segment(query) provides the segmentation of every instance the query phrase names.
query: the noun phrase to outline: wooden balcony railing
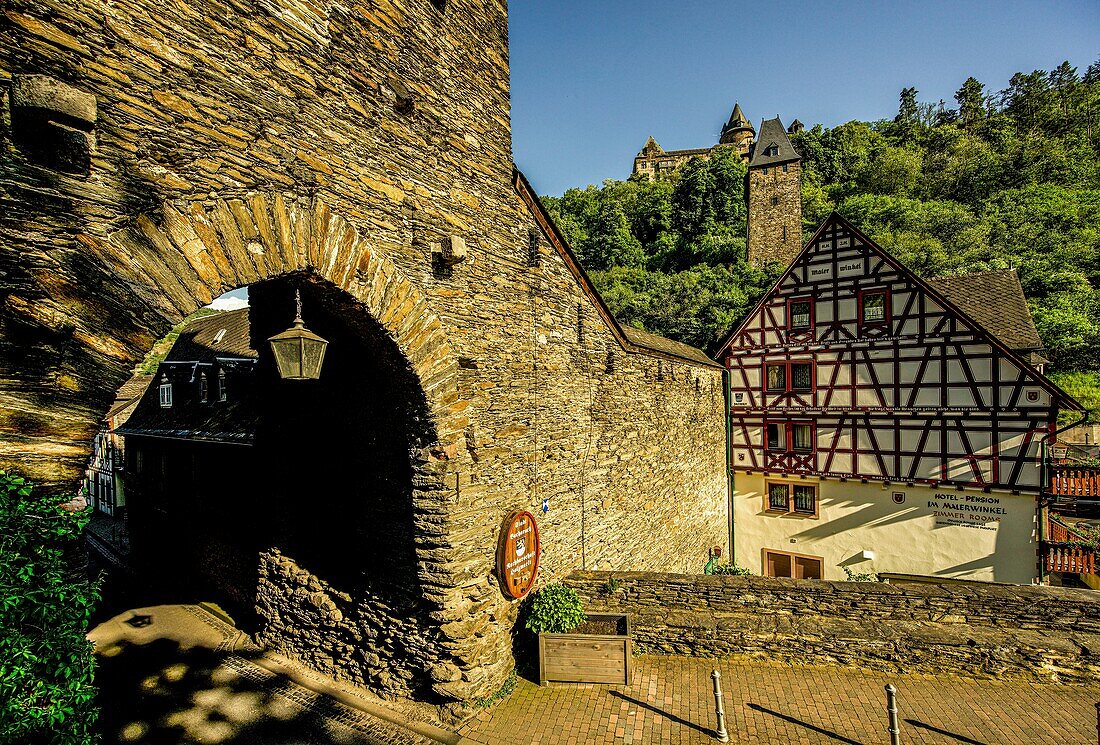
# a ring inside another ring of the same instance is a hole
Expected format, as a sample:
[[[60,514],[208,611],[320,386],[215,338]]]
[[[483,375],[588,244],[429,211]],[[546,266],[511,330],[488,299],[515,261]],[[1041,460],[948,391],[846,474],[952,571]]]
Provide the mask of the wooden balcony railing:
[[[1048,491],[1052,503],[1060,513],[1081,516],[1100,516],[1100,469],[1063,466],[1052,466]]]
[[[1090,468],[1052,467],[1051,474],[1050,494],[1057,496],[1100,498],[1100,469]]]
[[[1049,544],[1045,547],[1046,572],[1065,572],[1079,574],[1095,574],[1095,552],[1093,548],[1068,544],[1057,545]]]

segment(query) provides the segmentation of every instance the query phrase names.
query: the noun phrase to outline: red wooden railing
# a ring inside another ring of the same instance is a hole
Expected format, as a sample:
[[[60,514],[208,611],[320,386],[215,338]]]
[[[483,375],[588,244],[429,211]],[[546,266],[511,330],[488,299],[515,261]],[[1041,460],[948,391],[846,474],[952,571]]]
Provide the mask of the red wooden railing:
[[[1057,497],[1069,497],[1076,498],[1081,497],[1100,498],[1100,469],[1090,468],[1069,468],[1056,466],[1051,469],[1051,476],[1050,493]]]
[[[1095,574],[1095,552],[1092,548],[1075,546],[1071,545],[1048,545],[1045,552],[1046,562],[1046,572],[1064,572],[1080,574]]]
[[[1077,536],[1070,531],[1066,526],[1052,518],[1048,520],[1048,528],[1046,540],[1052,543],[1068,543],[1073,541]]]

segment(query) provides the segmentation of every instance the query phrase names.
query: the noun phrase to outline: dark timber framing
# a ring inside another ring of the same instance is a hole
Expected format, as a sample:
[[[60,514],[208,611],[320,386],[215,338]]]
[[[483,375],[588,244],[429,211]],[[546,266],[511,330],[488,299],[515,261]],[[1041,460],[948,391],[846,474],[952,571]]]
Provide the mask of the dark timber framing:
[[[824,223],[768,294],[724,341],[717,355],[728,367],[732,468],[742,472],[826,477],[1039,493],[1041,441],[1054,428],[1059,408],[1080,410],[1080,405],[955,306],[835,213]],[[767,423],[813,423],[813,452],[767,450]],[[791,329],[789,314],[792,301],[813,299],[810,328]],[[812,390],[791,390],[790,363],[812,362]],[[885,293],[884,321],[863,322],[864,297],[873,293]],[[767,390],[767,366],[786,365],[787,384],[784,390]]]

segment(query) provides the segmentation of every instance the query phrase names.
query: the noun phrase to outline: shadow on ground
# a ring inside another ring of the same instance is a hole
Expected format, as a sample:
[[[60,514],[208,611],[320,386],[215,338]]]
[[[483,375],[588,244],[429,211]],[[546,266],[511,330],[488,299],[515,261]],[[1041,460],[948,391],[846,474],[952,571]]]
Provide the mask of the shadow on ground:
[[[274,675],[267,681],[252,680],[232,668],[229,653],[198,647],[187,649],[174,640],[160,639],[145,644],[121,643],[106,656],[100,658],[98,676],[101,731],[105,745],[142,743],[165,745],[180,743],[256,744],[347,743],[367,742],[360,733],[344,727],[334,727],[330,718],[340,714],[325,698],[319,701],[316,710],[306,709],[278,694],[279,687],[291,685],[287,679]],[[298,689],[307,701],[317,696]],[[237,659],[250,657],[248,653],[237,653]]]

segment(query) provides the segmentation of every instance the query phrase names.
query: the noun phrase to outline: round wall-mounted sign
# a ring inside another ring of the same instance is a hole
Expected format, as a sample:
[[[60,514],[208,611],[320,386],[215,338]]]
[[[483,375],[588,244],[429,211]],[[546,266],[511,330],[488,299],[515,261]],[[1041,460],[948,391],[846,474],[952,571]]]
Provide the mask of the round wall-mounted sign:
[[[497,555],[497,572],[504,594],[510,598],[522,599],[533,589],[537,577],[540,554],[540,540],[537,524],[533,515],[525,511],[518,511],[509,514],[504,523],[499,537]]]

